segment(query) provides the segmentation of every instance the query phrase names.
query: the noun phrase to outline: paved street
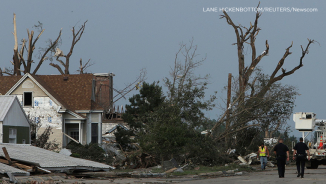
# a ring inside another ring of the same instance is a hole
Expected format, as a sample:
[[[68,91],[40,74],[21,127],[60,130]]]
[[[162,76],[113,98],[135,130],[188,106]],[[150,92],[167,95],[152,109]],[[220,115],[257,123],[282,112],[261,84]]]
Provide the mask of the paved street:
[[[294,166],[286,168],[285,178],[278,178],[277,167],[271,168],[267,168],[266,171],[246,173],[242,175],[238,176],[233,176],[225,177],[225,176],[210,178],[205,178],[191,175],[178,178],[121,178],[107,179],[109,178],[97,179],[62,179],[60,183],[72,183],[95,184],[99,183],[124,184],[141,184],[145,183],[148,184],[169,183],[192,184],[256,184],[284,184],[282,183],[291,184],[326,184],[326,166],[321,166],[317,169],[306,169],[305,176],[304,178],[297,178],[296,170]]]
[[[317,169],[306,169],[305,176],[304,178],[297,178],[296,170],[297,169],[293,166],[286,168],[285,178],[278,178],[277,168],[272,168],[266,171],[258,172],[247,173],[241,176],[220,177],[204,179],[199,180],[191,177],[183,178],[170,179],[166,178],[156,179],[146,179],[144,178],[140,180],[136,179],[118,179],[113,181],[113,183],[121,183],[119,184],[128,183],[171,183],[194,184],[208,184],[212,183],[217,184],[284,184],[282,183],[291,184],[326,184],[326,166],[321,166]]]
[[[224,183],[231,184],[284,184],[282,183],[291,184],[326,184],[326,167],[324,166],[317,169],[306,169],[305,176],[303,179],[295,177],[297,176],[295,167],[291,166],[291,167],[286,168],[285,178],[278,178],[277,168],[273,168],[273,170],[266,171],[260,172],[255,172],[251,173],[241,176],[223,177],[208,179],[197,181],[192,181],[182,182],[180,183],[195,184],[208,184],[212,183],[216,184],[216,183],[220,184]]]

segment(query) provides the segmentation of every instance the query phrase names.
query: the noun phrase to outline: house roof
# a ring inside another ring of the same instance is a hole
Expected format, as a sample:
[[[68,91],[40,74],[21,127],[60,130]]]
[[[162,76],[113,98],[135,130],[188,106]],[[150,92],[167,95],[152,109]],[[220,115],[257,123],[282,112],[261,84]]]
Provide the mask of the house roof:
[[[1,95],[0,98],[0,121],[4,121],[5,118],[9,110],[14,102],[15,98],[18,98],[15,96],[5,95]]]
[[[1,95],[5,95],[18,81],[23,77],[21,76],[1,76],[0,79],[0,91]]]
[[[35,75],[25,74],[25,76],[0,76],[0,93],[5,94],[10,91],[12,92],[14,87],[17,87],[19,80],[27,76],[35,80],[45,90],[65,108],[73,111],[78,110],[104,110],[92,100],[92,87],[94,76],[93,74],[84,74],[62,75]]]
[[[92,161],[76,158],[68,156],[58,153],[33,146],[25,144],[18,144],[0,143],[0,147],[6,147],[8,153],[11,159],[17,160],[17,161],[33,163],[37,164],[41,167],[48,170],[53,171],[60,171],[66,169],[85,169],[94,171],[99,170],[106,170],[115,169],[114,167],[104,164]],[[0,156],[4,157],[4,153],[0,151]]]
[[[2,163],[0,163],[0,173],[3,174],[7,174],[9,177],[11,182],[14,182],[15,180],[15,176],[30,176],[30,173],[13,167]]]

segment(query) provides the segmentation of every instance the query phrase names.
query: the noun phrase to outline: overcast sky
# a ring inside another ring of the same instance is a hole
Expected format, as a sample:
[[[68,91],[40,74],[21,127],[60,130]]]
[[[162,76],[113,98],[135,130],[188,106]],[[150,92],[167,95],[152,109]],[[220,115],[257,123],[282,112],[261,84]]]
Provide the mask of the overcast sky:
[[[54,40],[62,27],[62,44],[60,48],[66,54],[70,48],[72,37],[71,27],[78,27],[88,20],[84,34],[76,46],[71,59],[70,73],[77,73],[80,57],[84,62],[89,59],[96,64],[89,68],[86,72],[95,73],[111,72],[115,74],[114,85],[116,89],[121,89],[136,78],[143,67],[147,69],[147,82],[160,81],[168,75],[180,42],[188,43],[193,37],[194,44],[198,46],[198,59],[206,56],[207,58],[203,65],[196,71],[202,75],[211,74],[208,96],[218,90],[218,96],[223,98],[227,95],[222,91],[227,82],[228,72],[237,75],[237,53],[236,46],[231,45],[236,41],[233,28],[226,23],[225,19],[219,19],[221,8],[225,8],[234,22],[246,26],[256,18],[253,8],[257,6],[258,1],[241,0],[227,1],[213,1],[203,0],[197,1],[185,0],[171,1],[173,0],[159,1],[142,0],[134,1],[107,0],[88,1],[80,0],[58,1],[38,1],[0,1],[0,13],[1,17],[0,42],[1,67],[11,67],[10,63],[12,59],[14,43],[13,30],[13,13],[16,13],[18,36],[19,40],[27,37],[26,29],[38,31],[32,26],[41,22],[45,31],[37,43],[35,53],[37,53],[38,48],[46,45],[45,41],[50,38]],[[261,53],[265,48],[264,43],[267,38],[270,46],[269,56],[263,58],[259,66],[269,75],[293,40],[292,53],[285,62],[284,68],[289,70],[298,65],[301,54],[300,44],[304,46],[308,43],[307,38],[314,39],[321,43],[311,45],[310,52],[304,59],[304,67],[282,81],[282,83],[292,85],[298,88],[301,95],[297,97],[294,112],[313,112],[317,114],[317,118],[326,119],[325,98],[325,76],[324,71],[326,67],[325,54],[326,39],[325,34],[326,1],[304,1],[290,0],[284,1],[277,0],[273,1],[262,1],[259,7],[263,8],[263,13],[259,21],[260,32],[257,38],[257,53]],[[46,61],[37,74],[59,74],[56,69],[48,65],[50,61]],[[207,114],[214,120],[218,117],[220,111],[216,110]],[[244,49],[246,57],[250,57],[250,49]],[[121,100],[115,105],[124,105],[128,101]],[[291,118],[287,123],[291,126],[295,125]],[[299,132],[292,130],[296,136],[301,136]],[[301,12],[296,12],[297,8],[301,9]],[[214,11],[208,12],[207,8]],[[217,103],[223,103],[220,99]],[[37,61],[36,54],[34,60]]]

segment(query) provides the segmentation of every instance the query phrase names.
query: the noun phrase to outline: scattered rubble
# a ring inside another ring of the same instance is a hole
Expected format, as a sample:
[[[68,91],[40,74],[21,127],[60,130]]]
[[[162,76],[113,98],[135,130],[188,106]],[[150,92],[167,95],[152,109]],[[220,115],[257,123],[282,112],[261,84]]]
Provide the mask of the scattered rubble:
[[[236,162],[240,161],[241,163],[238,164],[241,165],[251,165],[254,159],[255,160],[257,156],[257,154],[255,153],[251,153],[243,157],[241,156],[236,157],[238,158],[238,161],[234,161]]]
[[[167,173],[171,173],[175,171],[176,170],[177,170],[176,166],[175,168],[170,169],[164,172]]]
[[[173,168],[178,168],[179,166],[177,162],[173,157],[172,159],[167,161],[163,161],[163,169],[165,170],[169,170]]]
[[[17,182],[15,178],[17,176],[26,176],[38,174],[47,174],[55,172],[63,172],[69,174],[74,172],[87,171],[108,171],[116,168],[105,164],[104,164],[82,159],[72,157],[61,154],[51,151],[29,145],[23,144],[16,144],[0,143],[0,147],[2,147],[3,152],[0,152],[0,173],[9,175],[10,182]]]

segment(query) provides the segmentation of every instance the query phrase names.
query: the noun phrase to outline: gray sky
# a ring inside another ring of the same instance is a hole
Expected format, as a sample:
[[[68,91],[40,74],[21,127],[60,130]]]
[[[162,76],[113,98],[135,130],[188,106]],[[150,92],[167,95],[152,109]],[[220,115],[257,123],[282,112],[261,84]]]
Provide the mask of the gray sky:
[[[219,8],[227,8],[230,16],[234,22],[247,26],[254,21],[255,13],[251,8],[257,6],[258,1],[241,0],[227,1],[214,1],[204,0],[198,1],[184,0],[148,1],[150,0],[124,1],[101,0],[93,1],[76,0],[64,1],[44,1],[0,1],[1,26],[0,33],[0,55],[2,56],[1,67],[9,67],[12,59],[14,43],[13,30],[13,13],[16,13],[18,36],[19,40],[27,37],[26,29],[37,31],[33,27],[39,20],[43,25],[45,31],[39,40],[36,48],[45,46],[45,41],[50,38],[54,40],[62,27],[62,44],[60,48],[66,54],[71,46],[72,33],[70,29],[74,26],[79,27],[84,21],[88,20],[84,34],[76,46],[72,56],[70,69],[71,73],[77,73],[80,57],[85,62],[90,58],[95,64],[86,71],[93,73],[113,72],[115,74],[114,83],[115,88],[121,89],[136,78],[143,67],[147,69],[147,82],[151,82],[161,80],[168,75],[180,42],[188,43],[192,38],[198,47],[199,58],[207,56],[207,61],[196,71],[202,75],[210,73],[211,77],[208,95],[214,91],[218,91],[218,96],[224,98],[226,93],[221,90],[227,83],[228,72],[237,75],[237,47],[230,45],[236,41],[233,28],[227,24],[225,20],[218,17],[222,14]],[[300,44],[304,46],[308,43],[307,38],[314,39],[321,43],[311,45],[310,51],[304,60],[304,66],[294,74],[284,79],[281,83],[293,85],[298,88],[301,95],[297,97],[294,113],[303,111],[316,113],[318,118],[326,118],[324,103],[325,80],[324,71],[326,67],[325,56],[325,47],[326,39],[324,35],[326,10],[326,1],[301,1],[292,0],[282,1],[278,0],[261,2],[260,7],[265,9],[258,24],[261,29],[256,41],[258,54],[265,50],[264,42],[268,39],[270,47],[269,55],[262,60],[259,66],[269,75],[283,54],[293,40],[292,55],[288,56],[284,66],[289,70],[298,65],[301,54]],[[46,61],[37,74],[59,74],[56,69],[48,65],[50,61]],[[210,118],[217,118],[220,112],[216,109],[209,113]],[[247,12],[232,12],[232,7],[241,8],[247,8]],[[294,12],[295,8],[301,8],[313,12]],[[204,12],[208,8],[217,8],[217,12]],[[128,102],[121,100],[115,105],[122,105]],[[250,49],[245,50],[246,56],[250,57]],[[299,132],[292,130],[296,136],[301,136]],[[288,123],[293,126],[292,116]],[[223,103],[220,99],[217,103]]]

